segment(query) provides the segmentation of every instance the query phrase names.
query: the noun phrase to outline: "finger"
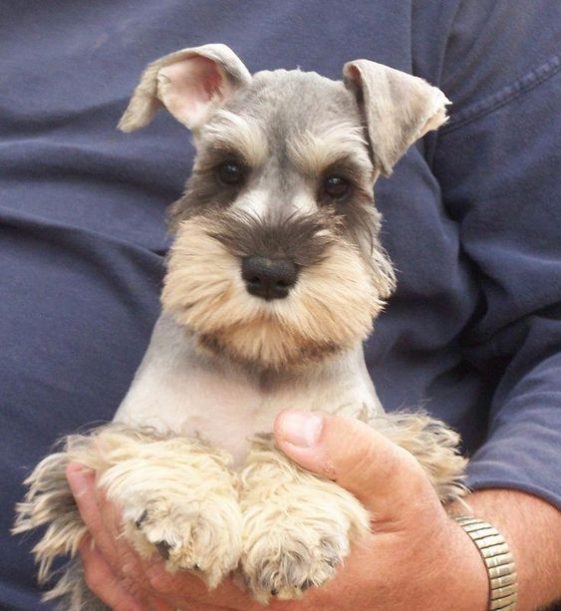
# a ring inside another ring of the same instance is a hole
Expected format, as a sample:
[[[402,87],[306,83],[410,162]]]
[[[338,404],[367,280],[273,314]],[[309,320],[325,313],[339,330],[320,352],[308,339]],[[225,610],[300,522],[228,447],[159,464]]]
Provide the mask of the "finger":
[[[159,598],[157,599],[152,597],[148,597],[149,607],[150,611],[175,611],[179,608],[176,604],[172,604]]]
[[[78,508],[82,520],[87,527],[89,532],[95,543],[101,552],[112,565],[118,562],[118,559],[114,542],[115,540],[108,531],[102,517],[96,496],[95,475],[93,472],[85,470],[81,465],[72,463],[66,467],[66,476]]]
[[[70,464],[67,468],[66,475],[77,504],[81,517],[97,547],[115,573],[121,574],[125,573],[129,577],[140,575],[142,571],[139,558],[124,538],[120,536],[120,520],[117,509],[105,499],[103,492],[97,489],[94,473],[83,470],[80,465]]]
[[[209,605],[198,603],[190,603],[188,606],[184,608],[184,611],[236,611],[236,609],[229,607],[218,607],[213,605]]]
[[[413,456],[367,425],[357,420],[314,412],[288,410],[278,415],[273,428],[278,447],[302,467],[333,480],[352,493],[370,510],[377,521],[397,521],[416,516],[422,510],[434,511],[434,503],[440,504],[426,475],[418,462]]]
[[[85,580],[90,590],[100,599],[114,611],[146,611],[145,607],[130,593],[113,572],[110,566],[97,548],[88,541],[80,547],[80,553],[84,570],[84,574]]]
[[[161,564],[150,567],[146,572],[146,576],[153,591],[159,596],[176,602],[178,608],[196,611],[226,610],[231,611],[261,611],[263,607],[250,598],[247,592],[242,591],[231,579],[227,579],[211,592],[201,579],[191,574],[185,572],[181,572],[171,575]]]

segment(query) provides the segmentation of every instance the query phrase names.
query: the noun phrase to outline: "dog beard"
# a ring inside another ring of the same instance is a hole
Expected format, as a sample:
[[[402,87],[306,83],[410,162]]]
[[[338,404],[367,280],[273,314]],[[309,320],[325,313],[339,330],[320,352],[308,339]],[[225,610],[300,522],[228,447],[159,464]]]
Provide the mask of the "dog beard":
[[[290,370],[354,346],[370,333],[373,319],[382,309],[385,283],[365,260],[358,248],[344,238],[335,219],[316,214],[287,219],[283,222],[273,223],[236,212],[222,212],[189,218],[178,225],[175,241],[170,252],[162,297],[163,308],[174,316],[175,320],[197,339],[200,347],[215,354],[225,356],[237,362],[269,370]],[[300,269],[297,282],[286,298],[266,301],[248,293],[241,275],[241,261],[243,256],[289,256]]]

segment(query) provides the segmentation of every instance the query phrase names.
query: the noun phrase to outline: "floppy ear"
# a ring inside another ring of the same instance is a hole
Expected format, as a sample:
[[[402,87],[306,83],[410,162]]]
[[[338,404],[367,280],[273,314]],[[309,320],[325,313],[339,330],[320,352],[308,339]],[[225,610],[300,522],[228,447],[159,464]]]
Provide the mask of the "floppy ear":
[[[199,128],[214,110],[223,104],[228,97],[241,86],[248,84],[251,80],[251,75],[241,61],[230,48],[222,44],[210,44],[199,47],[184,49],[165,56],[150,64],[144,72],[118,125],[119,129],[128,132],[141,128],[150,123],[157,111],[164,106],[180,123],[191,129]]]
[[[441,90],[430,85],[422,79],[368,60],[357,60],[345,64],[343,71],[345,86],[354,93],[365,119],[374,159],[382,174],[389,177],[394,165],[413,143],[429,131],[436,129],[447,120],[446,107],[450,102]]]

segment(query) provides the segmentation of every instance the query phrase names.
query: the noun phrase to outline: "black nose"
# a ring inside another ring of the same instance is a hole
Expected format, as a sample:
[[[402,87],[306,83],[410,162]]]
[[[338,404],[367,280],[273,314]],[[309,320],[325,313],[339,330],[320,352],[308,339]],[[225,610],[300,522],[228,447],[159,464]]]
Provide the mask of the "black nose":
[[[286,298],[291,288],[296,282],[298,275],[298,270],[295,264],[286,259],[272,259],[256,256],[243,258],[242,265],[242,277],[246,284],[247,290],[250,294],[268,300]]]

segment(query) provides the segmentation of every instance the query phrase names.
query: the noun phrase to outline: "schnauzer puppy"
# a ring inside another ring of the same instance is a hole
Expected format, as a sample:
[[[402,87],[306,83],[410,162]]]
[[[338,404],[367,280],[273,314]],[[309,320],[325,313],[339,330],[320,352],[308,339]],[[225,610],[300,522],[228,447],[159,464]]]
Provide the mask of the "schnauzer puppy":
[[[49,578],[54,557],[70,553],[75,558],[48,597],[63,597],[62,609],[106,609],[86,587],[76,551],[85,532],[63,474],[70,460],[96,472],[97,483],[121,509],[124,534],[142,556],[163,555],[169,570],[195,571],[212,588],[232,571],[263,604],[273,596],[289,599],[332,578],[352,545],[370,530],[369,514],[353,496],[334,483],[299,468],[275,448],[271,433],[274,417],[287,405],[347,415],[367,422],[417,457],[444,503],[462,494],[463,459],[457,454],[457,435],[424,414],[384,414],[364,364],[362,344],[395,284],[393,268],[379,241],[380,217],[374,206],[372,186],[379,175],[386,175],[413,142],[445,121],[446,96],[421,79],[363,59],[345,64],[341,83],[310,73],[280,70],[252,75],[228,47],[218,44],[177,51],[148,65],[119,125],[126,133],[147,125],[162,106],[193,133],[197,156],[183,196],[171,206],[170,229],[175,239],[168,258],[161,313],[143,361],[112,423],[87,434],[67,437],[60,451],[45,458],[28,479],[29,492],[19,507],[15,533],[46,525],[46,533],[34,549],[41,582]]]

